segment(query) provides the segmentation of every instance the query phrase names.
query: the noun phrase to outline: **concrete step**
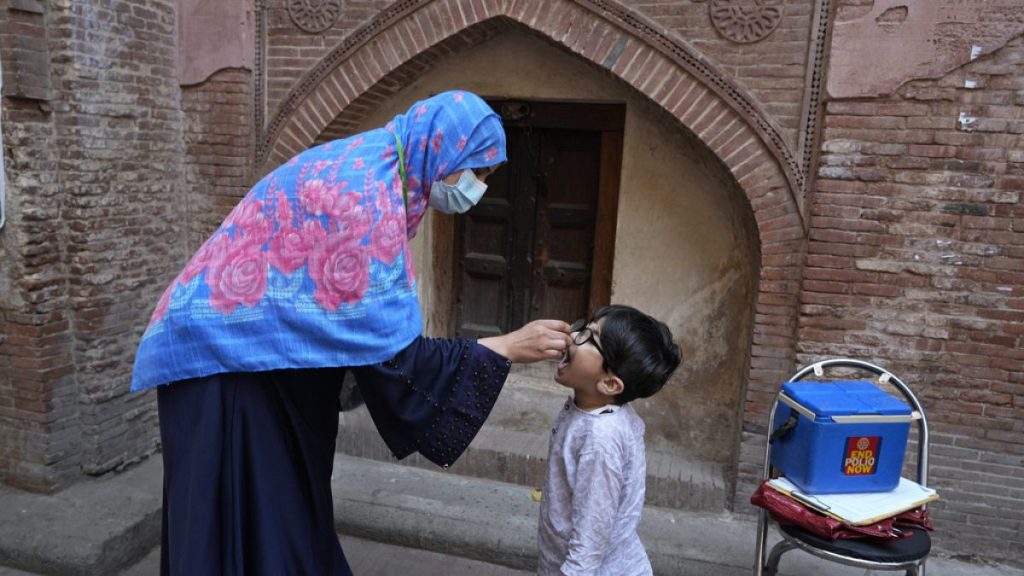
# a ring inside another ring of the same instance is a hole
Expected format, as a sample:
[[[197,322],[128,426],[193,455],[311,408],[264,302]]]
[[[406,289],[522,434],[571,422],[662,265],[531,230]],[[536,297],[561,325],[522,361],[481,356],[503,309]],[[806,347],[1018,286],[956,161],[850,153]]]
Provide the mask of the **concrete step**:
[[[111,575],[136,562],[159,544],[161,525],[162,479],[163,469],[160,457],[152,458],[124,472],[83,480],[58,493],[49,495],[28,493],[0,485],[0,565],[41,574],[66,575]]]
[[[512,374],[487,421],[466,452],[450,469],[451,473],[533,487],[542,486],[545,472],[551,423],[568,396],[568,391],[552,383],[550,376],[542,379],[531,372]],[[717,512],[727,509],[727,470],[722,464],[671,453],[648,451],[647,504],[690,511]],[[342,413],[337,449],[342,454],[382,461],[395,461],[379,436],[365,407]],[[416,453],[404,460],[404,464],[429,469],[437,467]]]
[[[432,550],[529,571],[536,571],[536,534],[539,506],[531,497],[532,490],[526,486],[463,476],[435,467],[433,471],[415,467],[337,455],[333,481],[336,526],[341,533],[402,546]],[[749,576],[752,572],[756,534],[756,518],[727,512],[703,513],[646,506],[638,532],[650,558],[656,576]],[[790,551],[782,559],[778,576],[880,576],[894,572],[861,569],[826,562],[799,551]],[[942,556],[941,550],[933,550],[928,562],[928,573],[937,576],[1024,576],[1024,570],[1006,565],[969,563]],[[769,535],[769,547],[779,540],[773,529]]]
[[[523,570],[536,569],[536,525],[539,505],[532,500],[530,487],[465,476],[436,468],[429,470],[337,454],[332,481],[337,532],[384,543],[454,555]],[[142,573],[125,571],[125,567],[152,567],[156,562],[152,552],[159,542],[162,463],[158,456],[118,474],[83,481],[55,495],[30,494],[0,486],[0,567],[0,576],[34,574],[85,576]],[[639,531],[658,576],[745,576],[751,573],[756,525],[753,517],[726,513],[702,513],[647,506]],[[1024,576],[1020,567],[985,563],[970,563],[946,556],[934,549],[929,561],[929,574],[945,576]],[[883,572],[867,571],[825,563],[796,550],[783,557],[781,576],[881,576]]]

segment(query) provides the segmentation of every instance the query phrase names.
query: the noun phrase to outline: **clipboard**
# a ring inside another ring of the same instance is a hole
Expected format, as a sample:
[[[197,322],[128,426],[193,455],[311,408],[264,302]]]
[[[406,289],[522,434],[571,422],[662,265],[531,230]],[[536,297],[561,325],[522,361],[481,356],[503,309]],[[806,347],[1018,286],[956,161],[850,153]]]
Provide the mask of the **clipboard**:
[[[894,490],[885,492],[846,493],[813,495],[804,493],[785,477],[768,480],[768,486],[796,500],[810,508],[845,523],[856,526],[869,524],[921,506],[939,498],[936,491],[902,477]]]

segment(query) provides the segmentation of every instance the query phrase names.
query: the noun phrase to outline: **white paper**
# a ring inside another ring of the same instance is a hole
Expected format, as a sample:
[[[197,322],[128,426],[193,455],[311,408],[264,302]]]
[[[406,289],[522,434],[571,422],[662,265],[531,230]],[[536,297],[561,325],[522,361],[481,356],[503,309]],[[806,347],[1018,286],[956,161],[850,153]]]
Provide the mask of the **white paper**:
[[[802,491],[785,477],[769,480],[769,486],[799,501],[809,507],[852,525],[863,525],[913,509],[938,498],[936,491],[902,477],[893,491],[881,492],[827,494],[808,494]]]

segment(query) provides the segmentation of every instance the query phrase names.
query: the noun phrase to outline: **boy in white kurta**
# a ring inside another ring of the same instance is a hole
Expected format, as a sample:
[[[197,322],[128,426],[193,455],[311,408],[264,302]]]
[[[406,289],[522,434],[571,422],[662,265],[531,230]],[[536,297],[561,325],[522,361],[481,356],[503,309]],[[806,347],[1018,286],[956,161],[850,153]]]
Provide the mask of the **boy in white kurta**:
[[[637,532],[644,502],[646,470],[643,422],[629,402],[649,396],[660,390],[680,362],[680,354],[666,325],[628,306],[607,306],[598,311],[592,320],[577,322],[573,327],[573,344],[559,364],[554,380],[574,391],[555,419],[549,450],[548,471],[543,492],[538,535],[540,576],[558,575],[639,576],[652,574],[651,565]]]

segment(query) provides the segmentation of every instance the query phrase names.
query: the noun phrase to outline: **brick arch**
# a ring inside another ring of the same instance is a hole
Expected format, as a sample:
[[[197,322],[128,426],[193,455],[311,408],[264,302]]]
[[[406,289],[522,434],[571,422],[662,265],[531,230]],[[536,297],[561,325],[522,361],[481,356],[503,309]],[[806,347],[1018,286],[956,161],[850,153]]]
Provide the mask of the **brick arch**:
[[[356,100],[365,98],[392,71],[425,54],[444,55],[437,46],[453,40],[480,41],[479,25],[505,17],[540,33],[588,61],[600,65],[666,109],[722,159],[738,181],[766,162],[775,165],[770,172],[779,178],[790,202],[799,207],[804,180],[799,164],[779,132],[750,95],[732,83],[700,55],[653,24],[613,0],[564,0],[558,3],[514,2],[495,0],[405,0],[392,5],[355,32],[316,65],[298,83],[281,104],[258,141],[257,162],[272,166],[309,147],[328,123]]]
[[[332,122],[353,126],[378,102],[384,101],[434,62],[482,41],[513,25],[524,26],[624,81],[671,114],[723,162],[749,200],[757,224],[762,254],[749,371],[741,425],[745,431],[762,426],[770,395],[791,372],[795,361],[795,334],[799,280],[805,244],[805,228],[799,199],[804,183],[798,163],[775,128],[748,94],[734,85],[692,49],[613,0],[565,0],[545,3],[508,0],[404,0],[394,3],[344,41],[304,76],[283,102],[259,140],[257,163],[267,170],[311,146]],[[747,439],[743,443],[739,465],[741,474],[757,465]]]

